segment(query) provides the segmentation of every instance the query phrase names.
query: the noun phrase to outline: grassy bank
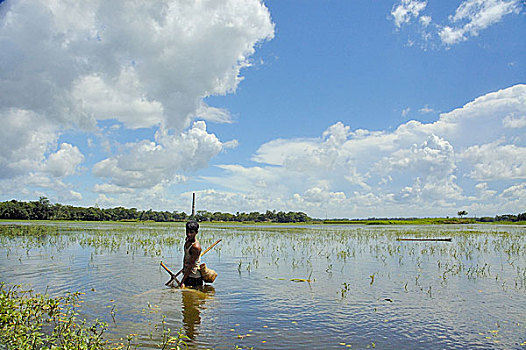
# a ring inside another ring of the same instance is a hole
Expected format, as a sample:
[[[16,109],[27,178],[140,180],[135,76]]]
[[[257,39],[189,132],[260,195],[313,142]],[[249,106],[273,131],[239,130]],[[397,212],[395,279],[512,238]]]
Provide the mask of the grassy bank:
[[[482,222],[472,218],[462,218],[464,219],[456,218],[417,218],[415,219],[383,219],[377,220],[373,219],[357,220],[324,220],[322,224],[338,224],[361,225],[438,225],[461,224],[485,224],[492,225],[490,224],[509,225],[526,225],[526,221],[516,221],[518,222],[504,221]]]

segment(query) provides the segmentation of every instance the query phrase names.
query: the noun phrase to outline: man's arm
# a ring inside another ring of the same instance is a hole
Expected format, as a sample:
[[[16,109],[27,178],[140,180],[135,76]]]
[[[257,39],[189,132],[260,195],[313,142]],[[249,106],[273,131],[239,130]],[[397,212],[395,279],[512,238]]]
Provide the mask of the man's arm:
[[[191,272],[192,268],[195,264],[195,262],[199,259],[201,252],[201,247],[199,243],[195,242],[190,249],[190,259],[189,263],[184,265],[183,268],[184,275],[180,283],[180,286],[184,287],[184,282],[187,278]]]

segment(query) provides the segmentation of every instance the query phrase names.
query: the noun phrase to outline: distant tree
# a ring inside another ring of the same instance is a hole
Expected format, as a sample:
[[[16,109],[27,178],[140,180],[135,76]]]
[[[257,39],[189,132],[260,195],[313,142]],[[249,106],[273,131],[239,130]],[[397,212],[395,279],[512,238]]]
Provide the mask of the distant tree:
[[[28,203],[31,205],[32,213],[32,219],[45,220],[50,219],[52,212],[52,208],[49,199],[45,197],[40,197],[38,201]]]
[[[464,216],[468,215],[468,212],[464,210],[460,211],[458,211],[457,215],[461,218]]]
[[[13,200],[6,202],[2,202],[0,208],[0,218],[5,219],[30,219],[30,214],[27,209],[27,203],[19,202],[15,200]]]
[[[495,221],[505,221],[514,222],[518,221],[518,217],[517,215],[509,214],[505,214],[503,215],[499,215],[495,216]]]

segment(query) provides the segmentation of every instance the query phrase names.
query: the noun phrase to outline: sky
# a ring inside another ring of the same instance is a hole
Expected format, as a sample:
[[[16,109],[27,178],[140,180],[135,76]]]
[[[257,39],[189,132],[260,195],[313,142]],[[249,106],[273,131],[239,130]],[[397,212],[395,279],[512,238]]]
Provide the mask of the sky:
[[[318,218],[419,217],[455,216],[464,209],[473,217],[526,212],[526,7],[521,0],[308,0],[171,0],[142,2],[90,0],[83,1],[7,0],[0,2],[0,200],[36,200],[43,195],[53,202],[78,206],[117,207],[190,212],[192,193],[196,193],[198,210],[229,212],[301,211]]]

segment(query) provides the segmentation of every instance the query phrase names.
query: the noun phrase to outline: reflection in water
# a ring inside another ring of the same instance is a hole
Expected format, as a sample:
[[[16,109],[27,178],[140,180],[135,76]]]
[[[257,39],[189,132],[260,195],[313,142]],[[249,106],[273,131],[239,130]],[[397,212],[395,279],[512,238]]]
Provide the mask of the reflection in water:
[[[215,291],[214,287],[210,285],[206,285],[198,288],[186,288],[182,289],[182,304],[183,324],[186,334],[193,342],[198,334],[198,326],[201,322],[200,310],[203,309],[206,300],[214,295]]]

